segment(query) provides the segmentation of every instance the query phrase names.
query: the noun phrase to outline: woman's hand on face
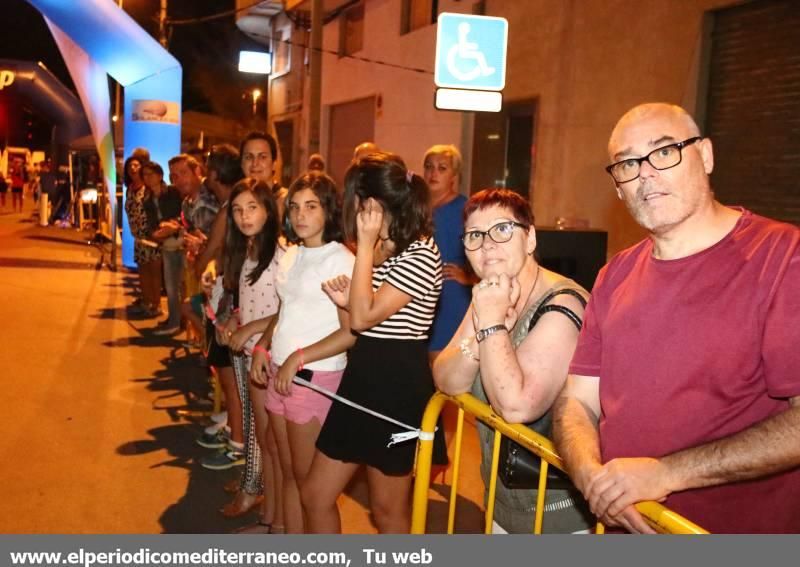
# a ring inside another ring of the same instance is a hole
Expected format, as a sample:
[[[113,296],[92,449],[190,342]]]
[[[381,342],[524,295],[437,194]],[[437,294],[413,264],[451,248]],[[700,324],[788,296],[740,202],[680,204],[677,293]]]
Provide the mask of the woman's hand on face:
[[[268,380],[268,375],[269,357],[260,349],[253,352],[252,361],[250,372],[250,380],[255,384],[262,387],[266,387]]]
[[[349,303],[350,284],[351,282],[350,278],[344,275],[340,275],[332,279],[323,282],[321,286],[323,291],[328,295],[335,305],[347,311]]]
[[[520,295],[520,287],[516,277],[510,278],[505,274],[487,277],[473,287],[473,321],[476,330],[487,328],[499,324],[503,324],[510,330],[516,322],[517,315],[515,307]]]
[[[373,198],[368,198],[363,203],[362,209],[358,212],[356,217],[357,229],[357,239],[359,243],[369,246],[370,248],[374,246],[380,236],[380,232],[383,226],[383,219],[384,215],[383,208],[380,203]]]

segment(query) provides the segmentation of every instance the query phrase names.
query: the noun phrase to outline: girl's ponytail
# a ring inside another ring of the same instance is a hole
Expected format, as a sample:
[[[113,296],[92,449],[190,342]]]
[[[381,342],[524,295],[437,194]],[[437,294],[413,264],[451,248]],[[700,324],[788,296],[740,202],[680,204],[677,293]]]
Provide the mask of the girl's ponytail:
[[[424,179],[409,169],[405,174],[406,186],[407,190],[403,205],[400,209],[399,214],[393,212],[393,219],[397,221],[392,223],[393,227],[396,223],[396,234],[393,234],[390,226],[389,235],[397,246],[398,253],[404,250],[413,241],[433,234],[433,224],[431,216],[430,191]]]

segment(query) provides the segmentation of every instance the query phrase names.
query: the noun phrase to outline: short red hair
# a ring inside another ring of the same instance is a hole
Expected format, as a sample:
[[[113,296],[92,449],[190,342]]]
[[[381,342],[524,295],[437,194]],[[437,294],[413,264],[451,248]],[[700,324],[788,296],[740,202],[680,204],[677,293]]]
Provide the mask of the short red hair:
[[[511,212],[516,221],[527,226],[533,226],[534,222],[534,216],[532,210],[528,201],[519,194],[511,190],[500,188],[488,188],[480,191],[472,195],[464,206],[463,217],[465,224],[468,217],[477,210],[483,210],[495,206],[507,209]]]

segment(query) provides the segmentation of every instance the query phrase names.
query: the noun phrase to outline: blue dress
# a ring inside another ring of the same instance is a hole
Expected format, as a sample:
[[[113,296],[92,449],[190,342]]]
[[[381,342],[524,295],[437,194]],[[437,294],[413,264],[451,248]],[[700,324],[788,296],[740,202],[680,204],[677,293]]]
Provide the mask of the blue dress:
[[[471,288],[449,279],[445,279],[436,314],[431,331],[429,350],[434,351],[442,350],[449,342],[462,320],[469,306],[471,299]],[[467,263],[461,238],[463,231],[463,209],[467,200],[465,196],[459,194],[455,199],[433,210],[434,230],[434,239],[439,248],[442,258],[442,262],[454,264],[464,267]]]

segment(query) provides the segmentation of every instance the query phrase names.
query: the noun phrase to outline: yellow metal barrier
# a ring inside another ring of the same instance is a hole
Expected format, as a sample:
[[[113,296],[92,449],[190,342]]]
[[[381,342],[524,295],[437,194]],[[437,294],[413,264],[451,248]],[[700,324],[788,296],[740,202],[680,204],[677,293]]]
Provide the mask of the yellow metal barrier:
[[[485,516],[486,533],[491,533],[501,437],[505,435],[542,457],[534,527],[534,533],[541,534],[548,465],[564,470],[564,465],[552,442],[524,425],[507,423],[492,410],[490,406],[467,394],[452,397],[438,392],[430,399],[422,420],[421,431],[433,433],[445,403],[450,402],[459,407],[455,441],[455,451],[453,461],[453,475],[449,506],[448,533],[453,534],[456,506],[456,500],[460,467],[464,414],[469,413],[495,430],[491,470]],[[413,499],[411,534],[424,534],[426,529],[428,498],[433,448],[433,440],[419,440]],[[685,518],[656,502],[642,502],[635,505],[637,509],[657,532],[672,534],[707,534],[705,530]],[[596,533],[604,533],[603,525],[598,523]]]

